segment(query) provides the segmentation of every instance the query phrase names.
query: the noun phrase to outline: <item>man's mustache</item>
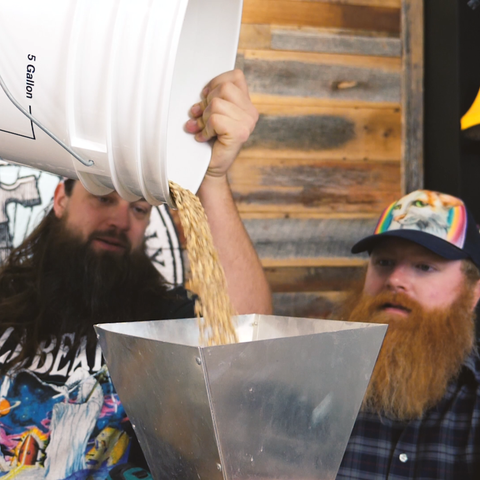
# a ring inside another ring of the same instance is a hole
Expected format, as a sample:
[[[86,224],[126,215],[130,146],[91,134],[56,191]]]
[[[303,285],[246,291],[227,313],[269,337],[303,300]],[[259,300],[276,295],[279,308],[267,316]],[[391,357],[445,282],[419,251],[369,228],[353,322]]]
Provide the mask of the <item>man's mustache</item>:
[[[124,232],[115,230],[111,230],[101,231],[98,230],[91,233],[88,238],[87,243],[89,245],[95,240],[99,240],[107,242],[123,248],[129,253],[131,249],[131,243],[128,238]]]
[[[372,315],[383,312],[389,308],[396,308],[402,310],[408,313],[416,312],[417,314],[423,311],[423,307],[416,301],[403,292],[397,292],[385,291],[372,297],[365,295],[365,299],[368,303],[368,312]]]

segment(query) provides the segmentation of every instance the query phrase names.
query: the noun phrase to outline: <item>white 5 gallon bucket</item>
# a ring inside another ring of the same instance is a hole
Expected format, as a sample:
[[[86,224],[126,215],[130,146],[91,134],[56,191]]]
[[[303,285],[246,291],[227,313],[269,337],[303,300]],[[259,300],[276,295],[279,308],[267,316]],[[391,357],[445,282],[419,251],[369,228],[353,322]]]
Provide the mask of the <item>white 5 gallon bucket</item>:
[[[0,89],[0,158],[79,180],[88,190],[97,195],[107,194],[114,189],[125,199],[133,201],[143,197],[153,204],[171,203],[168,184],[169,179],[196,193],[207,169],[211,154],[211,145],[198,143],[184,129],[190,107],[199,100],[201,90],[211,78],[234,67],[242,12],[242,0],[0,0],[0,75],[7,93]],[[49,136],[48,132],[66,146],[78,159]],[[32,117],[28,117],[15,106],[16,101]]]

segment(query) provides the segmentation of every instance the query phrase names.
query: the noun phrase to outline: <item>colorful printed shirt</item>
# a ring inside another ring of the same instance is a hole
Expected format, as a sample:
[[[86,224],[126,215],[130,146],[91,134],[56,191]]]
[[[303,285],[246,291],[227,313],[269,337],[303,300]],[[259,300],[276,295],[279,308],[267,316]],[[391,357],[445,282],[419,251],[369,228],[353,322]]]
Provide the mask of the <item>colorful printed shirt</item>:
[[[402,480],[406,479],[425,480],[472,480],[480,478],[480,359],[478,354],[472,354],[465,362],[461,373],[457,380],[449,385],[446,395],[436,407],[428,411],[422,420],[416,420],[405,423],[391,420],[371,413],[359,413],[336,480]]]
[[[105,479],[110,469],[117,465],[132,461],[131,452],[138,447],[132,428],[111,380],[98,345],[87,345],[84,337],[79,343],[79,347],[73,350],[74,334],[65,334],[58,342],[54,339],[48,343],[41,344],[39,353],[28,368],[0,378],[0,479],[46,479],[50,480],[75,479]],[[18,351],[18,346],[8,341],[13,329],[8,328],[0,338],[0,363],[4,363]],[[193,300],[184,298],[169,318],[180,318],[193,317]]]

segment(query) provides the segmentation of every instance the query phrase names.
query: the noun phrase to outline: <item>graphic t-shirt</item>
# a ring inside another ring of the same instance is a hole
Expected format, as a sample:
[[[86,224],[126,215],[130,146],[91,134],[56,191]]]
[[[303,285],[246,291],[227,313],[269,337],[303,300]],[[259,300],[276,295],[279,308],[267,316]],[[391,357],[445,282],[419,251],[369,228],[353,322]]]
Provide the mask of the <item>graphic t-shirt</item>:
[[[105,479],[110,469],[129,460],[129,455],[136,442],[131,425],[112,383],[98,344],[88,346],[85,337],[75,343],[79,346],[73,349],[75,334],[65,334],[60,339],[42,343],[38,354],[27,368],[18,370],[0,378],[0,479],[46,479],[50,480],[77,479]],[[19,351],[19,347],[10,340],[12,329],[8,328],[0,338],[0,364],[10,361]],[[193,315],[193,302],[188,300],[168,318],[182,318]]]

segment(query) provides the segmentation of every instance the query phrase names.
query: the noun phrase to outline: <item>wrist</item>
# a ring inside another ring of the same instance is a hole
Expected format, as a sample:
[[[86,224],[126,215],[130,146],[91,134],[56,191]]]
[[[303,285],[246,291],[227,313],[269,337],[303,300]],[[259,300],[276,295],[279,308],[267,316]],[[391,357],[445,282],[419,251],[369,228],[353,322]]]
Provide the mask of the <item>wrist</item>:
[[[226,174],[220,175],[214,175],[207,173],[204,178],[198,190],[199,194],[207,191],[219,189],[224,189],[225,187],[229,187],[228,179]]]
[[[204,208],[208,205],[213,202],[224,201],[227,196],[231,197],[231,193],[229,183],[226,175],[216,176],[206,175],[197,193],[197,195],[200,199],[204,207]]]

